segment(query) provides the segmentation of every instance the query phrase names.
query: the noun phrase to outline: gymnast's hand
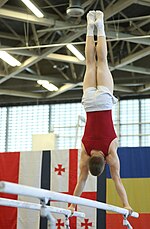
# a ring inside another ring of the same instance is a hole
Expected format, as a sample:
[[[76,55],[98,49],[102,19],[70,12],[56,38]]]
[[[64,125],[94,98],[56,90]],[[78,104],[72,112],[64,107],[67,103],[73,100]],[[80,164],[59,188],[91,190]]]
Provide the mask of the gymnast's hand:
[[[133,210],[131,207],[132,206],[125,206],[124,208],[128,210],[129,212],[129,216],[132,214]]]
[[[75,207],[72,203],[68,208],[68,210],[72,211],[71,212],[71,217],[74,213],[75,211]]]

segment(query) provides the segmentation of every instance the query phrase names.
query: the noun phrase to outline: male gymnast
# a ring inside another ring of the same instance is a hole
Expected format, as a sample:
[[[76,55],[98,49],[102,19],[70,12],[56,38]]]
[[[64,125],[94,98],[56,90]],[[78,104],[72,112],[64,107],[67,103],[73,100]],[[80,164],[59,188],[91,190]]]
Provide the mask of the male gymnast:
[[[104,27],[103,16],[103,12],[99,11],[90,11],[87,15],[87,31],[85,51],[86,61],[86,70],[83,83],[83,92],[82,103],[86,112],[87,118],[84,133],[82,140],[82,149],[80,163],[80,172],[77,184],[74,191],[74,196],[80,196],[84,188],[89,172],[95,176],[99,176],[103,172],[106,163],[109,165],[111,176],[114,182],[116,190],[119,196],[122,203],[123,207],[129,210],[130,214],[132,213],[132,209],[129,204],[127,195],[124,187],[122,182],[120,178],[120,164],[117,152],[118,145],[117,136],[115,132],[113,123],[112,118],[112,106],[118,101],[113,95],[113,90],[114,86],[113,79],[108,66],[107,57],[107,46]],[[97,44],[95,47],[94,36],[94,29],[95,25],[97,29]],[[76,204],[71,204],[69,208],[73,212],[75,208]]]

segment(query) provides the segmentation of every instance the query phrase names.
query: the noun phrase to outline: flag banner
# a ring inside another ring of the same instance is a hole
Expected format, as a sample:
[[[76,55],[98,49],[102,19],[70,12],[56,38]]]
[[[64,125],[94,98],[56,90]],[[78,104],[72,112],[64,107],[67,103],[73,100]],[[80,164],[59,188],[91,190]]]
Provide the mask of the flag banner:
[[[57,150],[51,152],[51,163],[52,161],[51,170],[51,190],[72,195],[78,179],[79,172],[80,150],[75,149],[72,149],[68,150],[61,150],[55,151]],[[70,225],[71,229],[83,228],[84,229],[96,228],[96,211],[97,210],[86,207],[79,205],[77,207],[77,211],[80,211],[85,213],[86,215],[85,219],[78,218],[72,217],[70,220]],[[89,177],[87,181],[86,186],[81,196],[82,197],[90,199],[96,200],[96,195],[97,179],[94,177],[89,175]],[[57,219],[57,229],[61,229],[64,228],[64,216],[59,215]],[[65,203],[51,202],[51,205],[54,206],[66,208],[69,206]]]
[[[135,211],[139,212],[140,215],[138,219],[131,217],[128,218],[133,228],[144,229],[150,229],[150,202],[149,198],[150,188],[150,171],[149,167],[150,163],[150,147],[122,147],[118,149],[118,154],[120,158],[121,168],[121,178],[127,192],[128,197],[130,204]],[[110,179],[110,174],[107,169],[107,202],[114,205],[120,206],[122,207],[121,203],[114,186],[112,179]],[[116,228],[119,229],[123,229],[124,227],[122,224],[122,217],[118,214],[107,213],[107,218],[106,222],[107,226],[106,229],[112,229]]]
[[[7,152],[3,153],[0,153],[0,180],[17,183],[25,185],[37,187],[39,188],[41,183],[41,170],[42,152]],[[0,229],[25,229],[30,228],[35,229],[39,229],[39,220],[40,222],[39,212],[31,210],[25,209],[0,206]],[[24,201],[30,201],[28,202],[38,203],[37,199],[26,197],[19,195],[20,196],[15,195],[7,194],[0,193],[0,197],[4,197],[6,198]]]
[[[80,150],[74,149],[68,150],[58,150],[38,152],[12,152],[0,153],[0,180],[3,180],[35,187],[49,189],[58,192],[72,195],[78,179],[79,172]],[[150,204],[149,200],[150,186],[150,175],[149,171],[150,159],[150,147],[126,147],[124,148],[119,148],[118,152],[121,164],[121,177],[128,194],[129,201],[134,210],[140,213],[140,217],[137,219],[130,217],[130,221],[133,227],[133,228],[144,229],[150,228]],[[29,228],[36,229],[47,229],[48,227],[47,219],[42,218],[40,222],[40,213],[31,210],[0,206],[0,229],[25,229]],[[71,229],[80,229],[78,228],[88,229],[103,228],[100,221],[96,223],[96,209],[86,207],[78,205],[76,210],[86,213],[85,219],[73,217],[71,218],[70,223]],[[107,166],[107,186],[106,191],[107,199],[107,203],[119,206],[121,206],[121,203],[115,190],[114,184],[110,178],[110,174]],[[87,182],[81,197],[96,200],[97,192],[97,179],[94,177],[89,175]],[[122,215],[112,213],[108,212],[106,218],[106,229],[123,229],[122,220]],[[37,199],[14,195],[0,193],[0,197],[24,201],[28,201],[37,203]],[[58,229],[63,229],[65,225],[64,226],[65,219],[63,215],[57,214],[56,217],[57,222],[55,227]],[[68,209],[68,203],[63,203],[51,201],[50,205]],[[103,187],[103,183],[101,183],[100,187]],[[103,189],[98,189],[98,193]]]

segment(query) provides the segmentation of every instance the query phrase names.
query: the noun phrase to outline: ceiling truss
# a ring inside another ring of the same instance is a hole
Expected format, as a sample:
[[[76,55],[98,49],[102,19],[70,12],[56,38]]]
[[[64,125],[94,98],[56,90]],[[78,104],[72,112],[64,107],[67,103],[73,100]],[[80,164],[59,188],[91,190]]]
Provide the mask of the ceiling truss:
[[[50,44],[57,43],[59,44],[79,41],[78,48],[84,50],[81,46],[84,46],[83,41],[83,37],[86,33],[86,22],[85,18],[79,18],[75,20],[69,20],[68,16],[64,16],[64,12],[55,6],[53,1],[44,0],[44,3],[53,11],[50,13],[45,12],[45,17],[40,19],[33,15],[25,12],[24,9],[18,9],[12,5],[9,5],[9,1],[5,0],[0,0],[0,19],[1,25],[6,28],[0,35],[0,39],[4,40],[8,40],[8,45],[1,43],[1,48],[25,47],[28,42],[29,47],[35,45],[40,47],[37,49],[27,49],[19,50],[12,49],[7,52],[14,55],[23,61],[20,67],[15,68],[11,68],[4,63],[0,63],[2,70],[0,74],[0,94],[9,96],[22,97],[37,99],[50,99],[75,88],[81,90],[82,86],[83,75],[85,67],[85,61],[79,61],[76,57],[71,55],[66,49],[66,53],[62,53],[62,45],[55,47],[42,48],[43,43]],[[150,53],[150,39],[148,31],[144,29],[150,24],[150,18],[135,21],[131,21],[126,10],[135,5],[150,7],[150,2],[147,0],[128,0],[108,1],[102,0],[103,5],[106,25],[106,31],[108,42],[108,46],[110,59],[109,64],[110,69],[115,75],[119,72],[125,74],[130,74],[134,79],[132,83],[122,85],[123,79],[116,76],[117,85],[115,85],[115,91],[119,93],[127,93],[142,94],[149,93],[150,89],[150,82],[149,78],[150,72],[150,67],[146,64],[138,65],[139,61],[144,60],[148,60]],[[17,80],[17,82],[25,81],[29,83],[42,79],[59,85],[59,91],[52,93],[44,92],[23,91],[18,89],[17,86],[12,89],[12,85],[9,86],[10,79]],[[23,23],[20,25],[24,28],[25,33],[30,25],[30,35],[26,36],[14,28],[8,20],[10,20],[16,23]],[[82,6],[86,12],[96,6],[96,1],[85,1]],[[52,67],[52,73],[44,73],[43,67],[41,65],[42,61]],[[115,23],[118,14],[118,18],[122,17],[127,20],[128,25],[124,30],[124,24]],[[127,52],[117,54],[116,50],[122,47],[125,51],[125,45]],[[68,76],[67,69],[65,71],[65,63],[70,70]],[[53,73],[55,64],[56,66],[55,73]],[[80,68],[80,72],[77,72],[77,68]],[[133,14],[132,18],[137,16]],[[134,87],[130,86],[132,85],[137,85]],[[67,3],[69,1],[63,1]]]

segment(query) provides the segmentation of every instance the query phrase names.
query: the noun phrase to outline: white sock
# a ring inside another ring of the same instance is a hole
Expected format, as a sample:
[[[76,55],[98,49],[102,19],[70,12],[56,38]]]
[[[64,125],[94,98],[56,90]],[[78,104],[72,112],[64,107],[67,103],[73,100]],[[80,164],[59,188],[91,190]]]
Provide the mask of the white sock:
[[[87,36],[94,36],[94,30],[95,16],[95,11],[89,11],[89,13],[87,15]]]
[[[96,11],[96,19],[95,24],[97,28],[97,36],[104,36],[105,37],[106,36],[104,26],[104,18],[103,20],[104,15],[103,12],[99,11]]]

